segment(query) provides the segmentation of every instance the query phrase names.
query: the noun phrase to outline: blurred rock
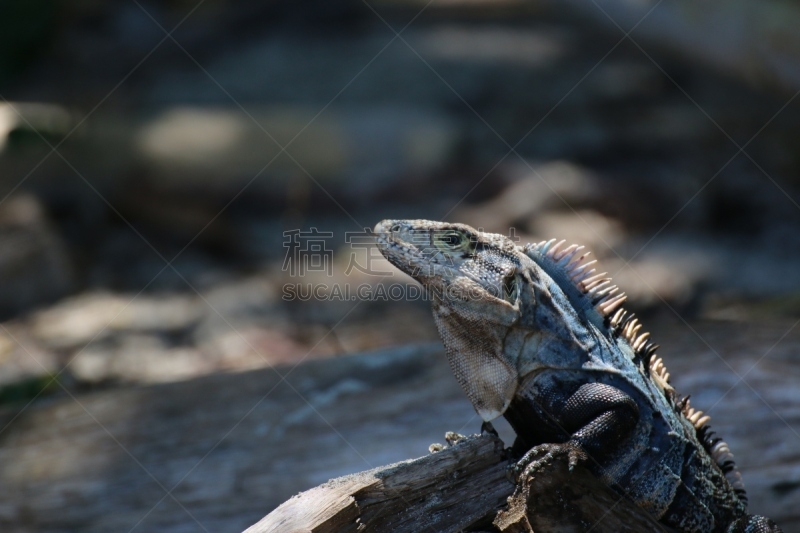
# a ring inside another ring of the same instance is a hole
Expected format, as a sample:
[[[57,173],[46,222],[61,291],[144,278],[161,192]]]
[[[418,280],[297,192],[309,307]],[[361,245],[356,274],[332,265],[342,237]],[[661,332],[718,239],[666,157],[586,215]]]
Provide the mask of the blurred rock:
[[[17,322],[11,323],[6,322],[0,326],[0,387],[6,387],[24,383],[29,379],[54,375],[61,369],[61,362],[58,354],[44,346],[35,338],[31,336],[29,327],[25,324]],[[30,396],[25,398],[19,398],[23,401],[30,400]]]
[[[630,307],[639,310],[669,312],[671,308],[684,315],[700,296],[700,288],[710,283],[711,275],[713,271],[713,261],[708,257],[695,253],[685,254],[686,250],[677,250],[678,253],[669,256],[648,254],[629,263],[624,259],[618,257],[603,259],[602,270],[607,271],[614,281],[628,296]]]
[[[605,265],[605,258],[614,255],[614,251],[629,238],[625,227],[621,222],[590,209],[576,209],[550,210],[537,213],[528,219],[524,230],[532,236],[531,241],[536,242],[553,238],[585,246],[593,255]]]
[[[206,357],[214,361],[216,369],[229,370],[242,370],[267,367],[277,364],[283,364],[296,363],[310,356],[319,357],[320,353],[309,351],[308,346],[294,339],[283,330],[268,328],[245,327],[237,330],[219,334],[208,342],[204,347]]]
[[[60,349],[82,347],[90,342],[105,339],[122,330],[135,332],[178,333],[191,327],[199,320],[203,313],[202,304],[196,299],[186,295],[163,297],[155,297],[144,295],[118,295],[107,293],[87,293],[67,300],[53,307],[35,314],[32,319],[33,332],[36,337],[49,346]]]
[[[202,313],[202,319],[192,333],[193,341],[200,345],[215,341],[214,339],[254,327],[278,328],[287,326],[285,314],[279,309],[278,290],[266,276],[254,276],[216,284],[203,291],[197,301],[198,308]]]
[[[596,180],[591,171],[567,161],[556,161],[545,163],[527,163],[514,161],[503,166],[502,170],[510,184],[497,196],[480,202],[473,206],[460,206],[451,217],[487,231],[507,234],[509,227],[516,226],[549,209],[565,209],[586,204],[590,199],[597,199],[599,192]]]
[[[61,137],[67,134],[70,129],[74,127],[77,121],[76,116],[64,107],[59,105],[42,103],[10,102],[1,102],[0,107],[0,154],[12,140],[12,136],[29,135],[27,136]]]
[[[369,292],[363,302],[335,301],[283,302],[277,284],[288,281],[280,277],[260,274],[233,280],[218,280],[194,294],[151,295],[147,294],[87,293],[68,299],[14,323],[2,325],[9,334],[0,329],[0,364],[0,384],[11,383],[33,376],[42,376],[62,370],[79,385],[103,385],[178,381],[216,372],[260,368],[405,343],[409,337],[436,342],[438,338],[425,302],[397,302],[391,313],[385,311],[387,295],[369,301]],[[350,313],[360,306],[364,311]],[[348,283],[344,275],[338,282]]]
[[[73,267],[64,243],[48,219],[41,204],[32,196],[16,196],[0,202],[0,315],[8,316],[41,304],[52,302],[73,290]]]
[[[573,36],[570,32],[562,28],[513,28],[503,28],[497,27],[479,28],[457,25],[443,26],[422,34],[419,40],[419,51],[426,56],[442,60],[465,62],[468,66],[471,63],[484,63],[492,65],[507,63],[518,68],[536,68],[550,65],[562,58],[573,43],[569,41]]]
[[[351,191],[358,182],[359,196],[373,194],[387,186],[387,182],[413,172],[431,173],[446,163],[459,139],[458,132],[450,119],[440,112],[384,106],[349,108],[336,107],[320,113],[313,107],[289,106],[268,108],[250,106],[244,109],[235,107],[201,108],[181,107],[167,110],[143,126],[137,135],[137,145],[154,187],[161,191],[217,194],[221,192],[232,195],[246,187],[275,194],[284,192],[289,178],[310,175],[312,180],[331,190]]]
[[[196,350],[189,347],[170,348],[158,337],[151,335],[125,335],[118,338],[119,346],[109,347],[107,343],[93,344],[79,351],[72,360],[69,369],[74,377],[83,383],[94,383],[108,381],[124,383],[154,383],[178,381],[206,374],[219,368]]]
[[[727,71],[755,84],[774,84],[792,93],[800,87],[800,41],[793,29],[800,17],[800,10],[794,4],[776,0],[759,1],[743,0],[730,1],[710,0],[699,6],[691,1],[678,1],[662,5],[654,0],[635,2],[624,0],[606,0],[600,5],[589,5],[584,2],[574,0],[565,3],[582,16],[593,18],[621,36],[636,27],[637,38],[672,49],[684,58],[712,65],[718,69]],[[551,3],[561,8],[563,3]]]

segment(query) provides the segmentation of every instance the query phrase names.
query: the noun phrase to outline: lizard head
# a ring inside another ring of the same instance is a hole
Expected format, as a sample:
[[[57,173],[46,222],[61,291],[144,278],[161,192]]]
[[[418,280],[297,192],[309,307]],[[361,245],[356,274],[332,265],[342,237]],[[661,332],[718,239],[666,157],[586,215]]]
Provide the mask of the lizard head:
[[[501,235],[480,232],[466,225],[422,220],[384,220],[375,226],[376,241],[381,252],[395,266],[418,281],[427,289],[436,323],[454,373],[480,415],[488,421],[502,414],[508,406],[517,388],[519,375],[516,361],[508,355],[505,344],[508,333],[519,321],[525,306],[533,304],[533,295],[529,269],[520,268],[532,263],[511,240]]]
[[[381,252],[390,262],[422,284],[427,290],[436,323],[455,376],[483,419],[489,421],[502,414],[511,402],[522,378],[546,368],[578,369],[588,362],[602,336],[610,334],[609,323],[621,328],[629,340],[644,352],[652,348],[645,338],[637,338],[638,326],[619,307],[624,299],[602,274],[595,274],[592,264],[582,261],[589,254],[576,245],[562,248],[563,242],[547,241],[522,247],[502,235],[481,232],[463,224],[417,220],[384,220],[375,226],[376,242]]]
[[[424,285],[431,293],[441,296],[445,291],[467,299],[493,302],[496,306],[496,312],[510,318],[516,299],[518,289],[515,274],[520,265],[520,251],[510,240],[500,235],[479,232],[464,224],[437,222],[422,220],[385,220],[376,225],[375,230],[378,246],[385,257],[394,265]]]

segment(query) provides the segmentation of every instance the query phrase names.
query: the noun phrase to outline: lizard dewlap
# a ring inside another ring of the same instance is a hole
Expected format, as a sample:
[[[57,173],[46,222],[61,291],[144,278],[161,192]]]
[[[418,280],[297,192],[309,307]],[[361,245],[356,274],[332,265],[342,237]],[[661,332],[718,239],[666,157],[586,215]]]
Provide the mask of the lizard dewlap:
[[[571,464],[581,460],[599,479],[652,514],[661,522],[682,532],[712,533],[723,532],[773,533],[782,531],[768,518],[748,514],[744,486],[727,444],[709,430],[709,417],[691,407],[688,397],[680,398],[669,382],[669,373],[639,321],[622,308],[625,297],[604,273],[599,273],[584,248],[553,239],[521,247],[502,235],[481,232],[462,224],[417,220],[384,220],[375,226],[376,241],[383,255],[394,265],[420,282],[429,293],[435,321],[454,375],[485,422],[504,415],[518,435],[514,448],[568,454]]]

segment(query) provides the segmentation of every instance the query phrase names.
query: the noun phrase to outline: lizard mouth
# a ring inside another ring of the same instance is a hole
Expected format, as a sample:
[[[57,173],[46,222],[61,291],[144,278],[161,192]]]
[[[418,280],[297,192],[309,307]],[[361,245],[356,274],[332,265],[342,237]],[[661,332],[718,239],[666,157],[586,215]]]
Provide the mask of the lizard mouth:
[[[411,224],[403,221],[390,219],[379,222],[374,228],[376,244],[384,257],[402,271],[421,281],[420,274],[425,267],[430,268],[430,260],[424,255],[425,245],[429,243],[429,238],[426,239],[424,234],[413,232]]]

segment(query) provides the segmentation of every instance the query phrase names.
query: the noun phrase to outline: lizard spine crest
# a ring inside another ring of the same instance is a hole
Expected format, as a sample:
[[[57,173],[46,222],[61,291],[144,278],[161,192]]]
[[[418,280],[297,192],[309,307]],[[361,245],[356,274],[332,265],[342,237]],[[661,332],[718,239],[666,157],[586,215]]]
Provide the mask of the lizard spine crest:
[[[602,322],[611,333],[624,339],[629,345],[648,376],[659,387],[670,402],[693,426],[699,440],[725,475],[740,499],[747,501],[742,477],[736,468],[733,456],[727,444],[712,431],[708,425],[711,417],[691,407],[688,395],[677,401],[678,395],[669,382],[670,375],[662,358],[657,356],[658,345],[651,341],[649,332],[640,332],[643,326],[635,315],[621,308],[628,296],[624,293],[617,294],[618,289],[607,272],[597,273],[597,260],[586,261],[591,251],[585,251],[585,247],[575,244],[562,248],[566,241],[552,239],[524,246],[525,253],[535,261],[564,289],[564,282],[568,282],[571,289],[565,291],[575,307],[583,311],[588,319],[596,323]]]

